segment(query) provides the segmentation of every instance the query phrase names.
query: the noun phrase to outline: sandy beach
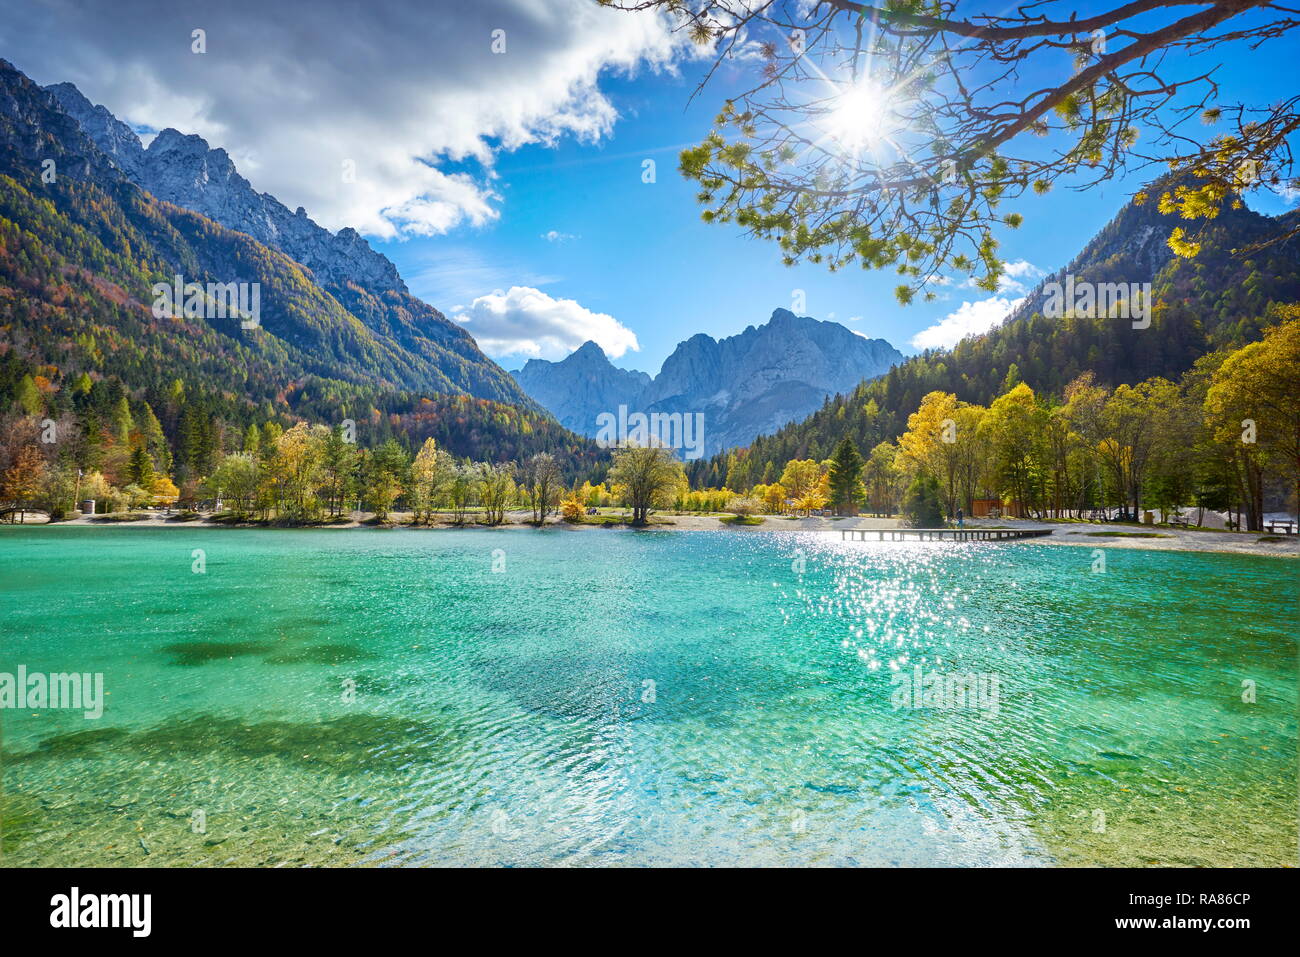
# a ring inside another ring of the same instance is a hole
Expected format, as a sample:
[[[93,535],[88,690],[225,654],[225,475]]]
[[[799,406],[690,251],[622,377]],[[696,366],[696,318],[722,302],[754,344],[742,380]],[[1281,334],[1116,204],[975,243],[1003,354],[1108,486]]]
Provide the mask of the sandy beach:
[[[1120,524],[1040,521],[1002,518],[998,520],[968,520],[965,527],[1050,529],[1053,534],[1034,540],[1040,543],[1097,548],[1122,548],[1165,551],[1218,552],[1292,558],[1300,557],[1300,536],[1286,536],[1257,532],[1238,532]],[[652,529],[702,531],[738,534],[773,532],[814,532],[833,533],[848,529],[891,529],[901,527],[897,518],[853,517],[825,517],[763,516],[761,524],[737,526],[715,515],[659,513],[652,514]],[[230,525],[208,521],[206,516],[186,522],[160,512],[135,521],[106,520],[104,516],[76,518],[47,524],[39,513],[29,514],[26,526],[70,527],[233,528],[265,527],[260,525]],[[628,525],[569,524],[551,515],[546,526],[575,531],[606,533],[617,529],[630,530]],[[318,526],[323,529],[340,530],[377,527],[366,521],[367,516],[355,513],[349,520]],[[531,529],[531,514],[525,510],[510,510],[504,528]],[[486,528],[473,522],[462,526],[443,522],[415,528],[431,531],[448,528]],[[379,527],[408,528],[409,515],[395,512],[390,523]],[[601,517],[618,516],[620,510],[606,510]]]

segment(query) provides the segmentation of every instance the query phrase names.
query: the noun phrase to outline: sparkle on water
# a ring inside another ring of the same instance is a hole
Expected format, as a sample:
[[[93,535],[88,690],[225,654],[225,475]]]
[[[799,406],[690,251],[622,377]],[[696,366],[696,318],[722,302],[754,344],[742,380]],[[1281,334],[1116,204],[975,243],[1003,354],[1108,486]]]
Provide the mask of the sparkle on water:
[[[900,864],[1294,864],[1296,860],[1296,565],[1284,559],[1107,549],[1106,574],[1093,574],[1093,550],[1040,544],[843,544],[833,535],[752,532],[500,531],[268,531],[62,528],[0,530],[0,670],[103,672],[108,693],[101,721],[64,711],[4,711],[0,859],[4,865],[367,864]],[[997,707],[895,708],[900,680],[921,673],[996,675]],[[205,549],[206,574],[192,573],[193,548]],[[1256,701],[1243,701],[1243,681],[1254,682]]]

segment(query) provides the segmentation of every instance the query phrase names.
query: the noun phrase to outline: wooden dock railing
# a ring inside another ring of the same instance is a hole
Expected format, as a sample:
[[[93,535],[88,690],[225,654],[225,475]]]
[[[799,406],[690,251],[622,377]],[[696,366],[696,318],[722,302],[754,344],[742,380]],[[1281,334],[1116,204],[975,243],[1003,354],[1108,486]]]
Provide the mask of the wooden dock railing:
[[[1004,541],[1040,537],[1052,534],[1052,529],[939,528],[933,529],[908,528],[888,529],[841,529],[842,541]]]

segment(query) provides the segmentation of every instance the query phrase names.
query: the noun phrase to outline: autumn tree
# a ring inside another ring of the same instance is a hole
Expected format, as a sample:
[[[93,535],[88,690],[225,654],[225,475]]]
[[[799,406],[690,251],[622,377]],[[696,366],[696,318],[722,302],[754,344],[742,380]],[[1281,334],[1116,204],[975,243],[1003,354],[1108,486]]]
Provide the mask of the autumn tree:
[[[472,505],[477,484],[477,475],[472,467],[465,465],[457,465],[450,475],[447,486],[446,499],[452,511],[453,522],[457,525],[464,525],[470,506]]]
[[[1288,474],[1300,510],[1300,307],[1291,307],[1288,312],[1293,318],[1268,331],[1263,340],[1244,347],[1228,356],[1215,374],[1205,400],[1205,415],[1219,442],[1232,449],[1240,486],[1248,506],[1248,529],[1262,529],[1262,473],[1271,464]]]
[[[609,481],[620,489],[623,502],[632,509],[632,523],[638,525],[647,524],[650,508],[661,506],[678,488],[686,483],[684,469],[670,449],[653,446],[631,446],[614,451],[614,462],[609,472]]]
[[[236,519],[240,520],[248,518],[254,510],[261,476],[259,463],[253,453],[243,452],[225,456],[207,480],[208,493],[214,499],[222,501]]]
[[[960,404],[954,394],[934,390],[923,397],[917,410],[909,416],[907,429],[899,438],[898,445],[904,467],[912,474],[924,474],[932,476],[938,481],[946,512],[950,514],[954,513],[957,496],[958,459],[956,446],[957,434],[956,414]]]
[[[25,513],[41,492],[47,466],[46,460],[34,445],[26,445],[19,449],[13,462],[3,475],[3,494],[11,509],[18,512],[18,521],[21,525],[25,520]]]
[[[1037,466],[1040,461],[1037,447],[1043,436],[1044,414],[1029,386],[1021,383],[992,402],[981,424],[984,436],[989,444],[991,473],[998,481],[998,490],[1012,501],[1012,508],[1030,509],[1038,503],[1037,487],[1042,475]]]
[[[444,498],[456,471],[455,463],[449,454],[438,448],[434,438],[427,438],[411,465],[410,503],[413,511],[413,522],[429,524],[433,521],[433,511]]]
[[[1155,378],[1131,386],[1121,383],[1108,398],[1102,414],[1102,426],[1105,436],[1099,447],[1100,454],[1113,476],[1122,501],[1131,507],[1133,520],[1139,519],[1145,480],[1167,424],[1169,415],[1178,401],[1177,385],[1164,379]]]
[[[324,458],[325,438],[329,431],[323,426],[313,428],[305,423],[299,423],[278,437],[275,446],[275,455],[269,473],[270,482],[278,490],[279,516],[293,522],[312,521],[320,512],[319,490],[322,476],[321,469]]]
[[[765,485],[756,486],[753,491],[762,503],[764,510],[767,514],[780,514],[784,509],[784,504],[787,497],[787,490],[779,483],[772,483]]]
[[[811,516],[811,512],[821,510],[829,500],[829,491],[826,481],[820,480],[809,488],[793,502],[797,512],[803,512],[805,516]]]
[[[602,0],[630,10],[665,10],[692,39],[716,57],[694,95],[704,95],[711,77],[725,71],[730,88],[712,130],[700,144],[681,153],[681,172],[696,183],[705,221],[734,223],[750,235],[778,243],[785,261],[892,270],[904,278],[895,293],[904,304],[952,270],[995,292],[1002,270],[998,235],[1034,212],[1028,200],[1064,180],[1083,189],[1146,167],[1171,171],[1157,198],[1161,209],[1204,224],[1256,184],[1283,191],[1293,171],[1289,139],[1300,127],[1300,95],[1264,104],[1234,102],[1223,97],[1211,66],[1203,69],[1196,54],[1286,41],[1300,23],[1295,10],[1267,0],[1133,0],[1086,11],[1055,0],[969,15],[955,0],[874,4],[842,0],[808,3],[797,0]],[[1178,227],[1168,237],[1171,248],[1188,257],[1199,252],[1197,238]],[[1300,227],[1277,229],[1274,242]]]
[[[347,441],[341,426],[335,425],[324,439],[321,461],[321,492],[327,513],[332,517],[340,515],[355,491],[357,469],[359,458],[355,445]],[[246,435],[245,448],[251,439],[254,450],[259,442],[254,426],[250,426],[250,433]]]
[[[559,467],[553,455],[543,452],[533,456],[524,463],[522,482],[524,493],[532,510],[533,522],[543,523],[556,503],[562,487]]]
[[[899,501],[902,473],[897,464],[899,450],[893,443],[886,441],[877,444],[871,451],[864,468],[864,482],[867,488],[869,505],[875,515],[892,515]]]
[[[586,507],[583,501],[576,492],[572,492],[561,501],[560,506],[561,515],[564,521],[572,523],[581,522]]]
[[[952,483],[951,496],[948,501],[948,513],[953,516],[957,507],[964,508],[968,514],[986,476],[989,454],[989,448],[981,427],[988,410],[980,405],[960,403],[954,414],[954,433],[950,454],[952,461]]]
[[[489,525],[501,525],[505,518],[505,510],[516,490],[514,478],[514,467],[509,464],[480,463],[477,468],[477,494],[484,511],[484,522]]]
[[[782,486],[789,498],[793,500],[800,500],[807,496],[816,486],[820,478],[821,470],[818,462],[811,459],[794,459],[787,463],[783,471],[778,484]]]
[[[935,390],[924,396],[918,409],[908,418],[908,428],[899,439],[899,466],[912,474],[920,472],[934,476],[938,480],[945,513],[953,516],[959,506],[968,509],[987,467],[988,451],[985,434],[980,427],[987,410],[959,401],[954,394]]]
[[[1071,506],[1081,511],[1089,501],[1097,505],[1104,504],[1100,454],[1101,445],[1107,439],[1104,415],[1109,392],[1095,384],[1095,374],[1086,371],[1066,385],[1063,405],[1052,414],[1065,420],[1056,427],[1066,434],[1053,434],[1053,449],[1059,454],[1058,444],[1064,446],[1065,464],[1057,463],[1058,468],[1068,471],[1072,477],[1065,480],[1071,484],[1076,496]]]

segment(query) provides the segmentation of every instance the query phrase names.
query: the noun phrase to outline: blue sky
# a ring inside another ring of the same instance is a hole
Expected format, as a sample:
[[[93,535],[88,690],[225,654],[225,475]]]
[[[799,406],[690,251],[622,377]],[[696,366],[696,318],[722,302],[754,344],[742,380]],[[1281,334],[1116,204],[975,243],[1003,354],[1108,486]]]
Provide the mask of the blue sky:
[[[699,65],[688,64],[678,73],[603,78],[602,86],[620,115],[610,135],[595,144],[565,139],[552,146],[532,145],[496,156],[500,218],[480,227],[464,227],[444,236],[382,244],[417,294],[447,311],[491,290],[524,284],[611,316],[635,333],[640,350],[628,349],[614,364],[654,373],[678,342],[699,331],[721,338],[765,321],[776,307],[791,308],[795,290],[803,290],[808,316],[838,321],[867,336],[885,338],[906,353],[918,351],[909,344],[914,335],[964,307],[969,311],[989,299],[1011,300],[1016,287],[995,298],[976,289],[946,288],[938,301],[902,307],[894,300],[895,275],[853,267],[834,274],[817,265],[782,266],[775,244],[746,238],[736,226],[704,224],[694,197],[697,188],[677,172],[677,153],[706,135],[720,102],[744,84],[741,71],[722,71],[693,103],[687,103],[699,76]],[[1062,267],[1109,220],[1143,180],[1133,177],[1080,192],[1059,187],[1044,197],[1027,197],[1013,207],[1026,215],[1021,229],[1001,231],[1003,259],[1049,271]],[[1292,92],[1292,51],[1280,42],[1256,54],[1221,51],[1221,99],[1267,101]],[[1265,192],[1252,198],[1252,206],[1270,214],[1286,210],[1284,202]],[[657,162],[657,182],[642,183],[642,162],[649,157]],[[517,353],[499,357],[511,369],[527,357]],[[1032,285],[1034,270],[1022,266],[1024,284]]]
[[[42,84],[68,80],[137,128],[174,127],[225,148],[251,183],[332,229],[353,225],[396,263],[414,293],[466,323],[488,352],[512,369],[533,353],[557,359],[591,335],[623,366],[655,373],[678,342],[700,331],[721,338],[763,321],[802,290],[805,315],[834,320],[911,353],[913,338],[953,315],[986,322],[1020,292],[1014,285],[996,296],[954,284],[940,290],[940,300],[901,308],[893,298],[896,276],[849,267],[833,275],[818,265],[782,266],[774,244],[747,239],[736,227],[703,223],[692,185],[677,173],[677,153],[705,136],[723,99],[748,87],[755,61],[724,65],[695,103],[687,104],[706,62],[683,55],[682,39],[650,16],[601,10],[589,0],[479,0],[475,4],[373,0],[363,10],[344,0],[229,0],[221,5],[95,0],[39,1],[10,10],[0,26],[0,52]],[[1026,223],[1000,232],[1001,252],[1025,284],[1067,262],[1141,184],[1116,180],[1080,195],[1065,187],[1014,204]],[[1220,101],[1268,102],[1295,94],[1296,39],[1284,36],[1254,51],[1232,44],[1198,57],[1196,73],[1220,63]],[[1024,75],[1021,85],[1060,80],[1070,67],[1063,53],[1047,75]],[[484,327],[497,307],[522,322],[492,332]],[[1094,3],[1058,3],[1055,15],[1086,14]],[[489,37],[500,28],[510,41],[503,56],[489,50]],[[1271,214],[1286,208],[1277,198],[1256,197],[1251,205]],[[190,39],[195,26],[206,30],[207,51],[195,56]],[[538,324],[562,331],[549,339],[529,338],[526,326]],[[358,181],[340,185],[340,162],[355,164]],[[655,183],[641,182],[646,158],[657,162]],[[994,8],[972,2],[962,12]]]

